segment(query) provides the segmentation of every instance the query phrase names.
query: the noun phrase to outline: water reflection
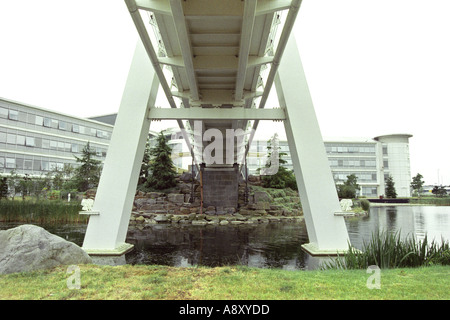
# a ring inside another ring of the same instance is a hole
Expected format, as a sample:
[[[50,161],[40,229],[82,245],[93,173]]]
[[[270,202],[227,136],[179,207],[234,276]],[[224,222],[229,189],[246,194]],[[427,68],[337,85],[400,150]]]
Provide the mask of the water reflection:
[[[347,218],[346,222],[350,240],[353,246],[362,250],[364,241],[368,242],[371,238],[373,233],[378,231],[399,232],[402,238],[413,236],[418,240],[423,240],[426,234],[429,240],[434,240],[440,243],[441,239],[450,240],[450,207],[422,206],[394,206],[392,207],[371,207],[369,216],[354,218]]]
[[[130,229],[127,241],[135,245],[135,249],[127,255],[127,262],[134,264],[158,264],[178,266],[193,266],[197,265],[212,266],[218,266],[238,264],[254,267],[266,268],[268,267],[290,269],[304,269],[305,253],[299,245],[308,241],[304,223],[285,224],[244,225],[236,226],[208,226],[204,227],[194,226],[155,225],[142,230],[136,229]]]
[[[200,265],[205,266],[243,265],[262,268],[280,268],[288,270],[309,269],[316,269],[325,258],[312,257],[301,249],[301,245],[308,242],[305,222],[275,223],[251,225],[225,226],[157,225],[141,228],[130,226],[126,241],[135,245],[134,250],[122,257],[96,258],[96,262],[103,264],[155,264],[185,267]],[[422,240],[427,233],[429,240],[435,239],[440,243],[441,237],[445,240],[450,240],[450,207],[417,206],[407,207],[395,206],[397,207],[372,207],[368,216],[349,218],[345,218],[351,244],[358,249],[362,249],[364,241],[369,241],[374,232],[384,230],[391,232],[401,231],[401,236],[415,235],[418,240]],[[48,225],[43,227],[49,231],[81,246],[83,241],[86,225]],[[19,225],[2,223],[0,229],[7,229]]]

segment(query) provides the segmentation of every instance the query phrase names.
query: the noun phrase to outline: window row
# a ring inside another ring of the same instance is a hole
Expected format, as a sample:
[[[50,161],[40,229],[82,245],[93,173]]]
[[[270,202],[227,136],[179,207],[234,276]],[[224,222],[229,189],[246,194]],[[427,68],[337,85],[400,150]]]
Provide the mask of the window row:
[[[349,145],[342,144],[336,145],[338,144],[327,144],[326,142],[325,146],[327,154],[328,153],[359,153],[374,154],[375,152],[375,146],[369,145],[361,145],[347,144]]]
[[[44,127],[58,129],[64,131],[69,131],[75,133],[83,134],[96,137],[106,139],[110,139],[111,133],[107,131],[84,126],[77,124],[51,118],[23,112],[18,111],[0,107],[0,118],[3,118],[16,121],[19,121]]]
[[[377,188],[375,187],[362,187],[362,195],[367,196],[376,196],[377,194]]]
[[[370,160],[350,159],[334,159],[330,158],[329,161],[330,167],[357,167],[372,168],[376,168],[376,161],[374,160]]]
[[[333,176],[335,181],[346,181],[348,176],[354,173],[357,178],[357,182],[377,182],[377,174],[374,172],[333,172]]]
[[[62,141],[51,140],[38,137],[33,137],[16,134],[12,133],[0,132],[0,143],[4,143],[21,146],[32,147],[66,152],[75,153],[81,153],[85,146],[77,143],[70,143]],[[91,148],[96,151],[96,156],[101,157],[106,157],[107,148],[97,147],[91,145]]]
[[[64,163],[59,161],[39,160],[28,159],[7,157],[0,157],[0,169],[6,168],[7,169],[11,169],[37,171],[43,171],[64,170]]]

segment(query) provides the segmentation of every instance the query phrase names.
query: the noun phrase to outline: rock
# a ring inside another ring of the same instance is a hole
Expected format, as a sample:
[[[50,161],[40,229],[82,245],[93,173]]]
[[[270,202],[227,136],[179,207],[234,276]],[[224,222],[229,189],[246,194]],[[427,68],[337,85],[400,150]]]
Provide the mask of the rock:
[[[244,215],[251,215],[253,211],[248,209],[242,208],[239,210],[239,214]]]
[[[183,207],[180,208],[180,213],[183,214],[187,214],[191,213],[191,208]]]
[[[164,223],[169,221],[169,216],[166,214],[158,214],[153,218],[156,222],[160,223]]]
[[[258,210],[266,210],[270,209],[270,204],[267,202],[257,202],[254,206],[255,209]]]
[[[259,182],[260,180],[260,176],[258,175],[259,176],[253,175],[249,175],[248,177],[248,181],[251,182]]]
[[[144,222],[145,220],[146,219],[142,216],[139,216],[135,218],[135,221],[138,222]]]
[[[52,234],[40,227],[33,225],[22,225],[18,227],[6,230],[0,231],[0,274],[5,274],[19,272],[24,272],[42,269],[46,269],[61,265],[83,264],[92,263],[92,260],[86,252],[74,243],[67,241],[62,238]]]
[[[208,221],[204,220],[193,220],[192,223],[192,225],[200,225],[202,226],[208,224]]]
[[[228,225],[229,223],[229,221],[225,220],[221,220],[219,224],[222,225]]]
[[[266,192],[264,191],[255,191],[254,194],[254,201],[255,203],[262,202],[271,202],[272,200],[271,196]]]
[[[182,205],[184,202],[184,194],[169,193],[168,196],[168,201]]]
[[[181,174],[179,178],[181,180],[179,181],[188,182],[192,181],[192,174],[187,172],[185,172]]]

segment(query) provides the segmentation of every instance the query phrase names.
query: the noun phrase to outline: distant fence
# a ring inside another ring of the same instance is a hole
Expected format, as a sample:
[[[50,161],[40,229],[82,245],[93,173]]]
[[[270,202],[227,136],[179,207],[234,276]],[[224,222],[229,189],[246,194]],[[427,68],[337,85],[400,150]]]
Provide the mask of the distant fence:
[[[384,199],[368,199],[369,202],[374,203],[380,203],[397,204],[410,203],[410,199],[404,199],[400,198],[390,199],[382,198]]]

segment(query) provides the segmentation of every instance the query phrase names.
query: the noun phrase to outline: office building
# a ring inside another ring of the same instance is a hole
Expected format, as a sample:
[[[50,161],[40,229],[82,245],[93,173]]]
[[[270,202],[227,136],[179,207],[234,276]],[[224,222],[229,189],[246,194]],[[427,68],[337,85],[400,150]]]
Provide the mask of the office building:
[[[75,156],[80,156],[84,147],[89,143],[91,148],[95,150],[97,159],[103,161],[105,158],[113,128],[113,126],[102,122],[76,117],[5,99],[0,98],[0,174],[8,174],[14,171],[20,175],[43,176],[55,169],[63,169],[65,164],[75,166],[77,165]]]

